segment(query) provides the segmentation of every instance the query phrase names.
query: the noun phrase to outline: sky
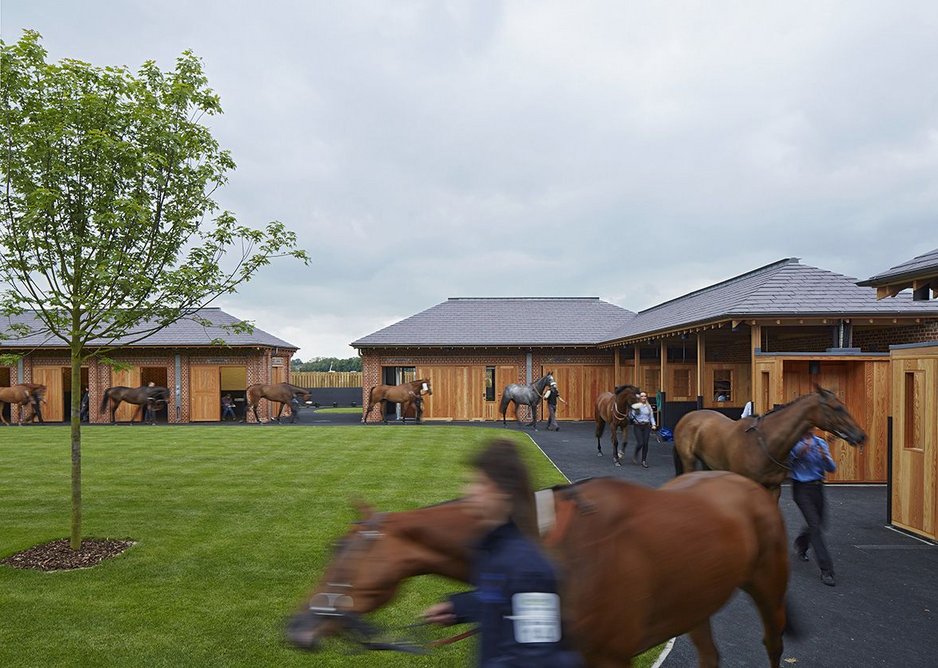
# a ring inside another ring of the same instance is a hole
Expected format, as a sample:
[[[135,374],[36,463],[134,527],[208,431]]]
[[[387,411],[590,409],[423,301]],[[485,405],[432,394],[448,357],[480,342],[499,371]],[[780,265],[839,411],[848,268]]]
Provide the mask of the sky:
[[[27,27],[41,32],[50,60],[69,58],[136,69],[148,59],[169,70],[184,49],[198,54],[226,113],[209,121],[214,135],[239,165],[216,200],[251,227],[278,219],[296,234],[313,261],[278,260],[238,292],[214,304],[299,347],[297,358],[354,356],[350,342],[455,296],[596,296],[635,312],[786,257],[863,280],[938,246],[938,4],[931,0],[739,2],[361,0],[284,2],[140,0],[1,0],[0,33],[9,44]]]

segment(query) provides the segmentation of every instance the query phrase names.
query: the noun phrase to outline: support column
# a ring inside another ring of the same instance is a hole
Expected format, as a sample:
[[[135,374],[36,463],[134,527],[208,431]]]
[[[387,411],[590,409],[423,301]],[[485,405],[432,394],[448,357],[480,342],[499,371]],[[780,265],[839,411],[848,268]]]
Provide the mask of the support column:
[[[697,409],[703,409],[703,396],[705,377],[705,341],[703,332],[697,332]]]
[[[637,341],[634,345],[634,359],[633,384],[637,387],[642,388],[641,375],[640,344]]]
[[[614,370],[613,387],[618,386],[619,382],[620,366],[620,348],[616,347],[614,350]]]
[[[750,373],[751,377],[750,390],[751,395],[748,399],[752,401],[753,407],[753,412],[760,415],[766,412],[768,408],[759,405],[759,397],[763,396],[759,385],[759,373],[756,363],[757,358],[756,353],[761,351],[762,339],[762,329],[761,325],[753,324],[750,329],[751,334],[750,341]]]

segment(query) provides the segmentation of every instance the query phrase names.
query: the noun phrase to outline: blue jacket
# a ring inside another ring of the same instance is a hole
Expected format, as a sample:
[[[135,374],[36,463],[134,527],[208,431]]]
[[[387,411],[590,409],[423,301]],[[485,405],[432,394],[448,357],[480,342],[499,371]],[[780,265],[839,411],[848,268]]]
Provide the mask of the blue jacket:
[[[477,622],[480,626],[479,665],[488,668],[528,667],[563,668],[579,666],[583,663],[577,654],[565,648],[561,636],[560,605],[556,577],[551,565],[535,545],[511,522],[493,530],[480,541],[471,579],[477,589],[451,596],[458,623]]]
[[[789,462],[792,472],[790,477],[794,480],[800,482],[811,482],[824,479],[826,472],[832,472],[836,470],[836,466],[830,454],[828,444],[822,439],[816,436],[812,436],[813,441],[809,443],[801,440],[794,446],[790,453]]]

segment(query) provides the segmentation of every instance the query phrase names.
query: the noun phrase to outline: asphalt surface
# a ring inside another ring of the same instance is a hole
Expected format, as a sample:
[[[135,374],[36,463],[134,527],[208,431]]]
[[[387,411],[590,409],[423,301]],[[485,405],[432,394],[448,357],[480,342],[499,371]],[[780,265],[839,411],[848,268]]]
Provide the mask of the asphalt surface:
[[[801,634],[797,637],[786,637],[783,665],[806,667],[841,667],[880,666],[910,668],[938,666],[938,546],[887,527],[885,485],[828,485],[826,489],[829,515],[826,540],[834,561],[837,583],[834,588],[822,585],[816,563],[792,560],[789,599],[793,619]],[[543,421],[538,432],[512,423],[507,429],[526,432],[570,481],[599,476],[610,476],[657,487],[673,477],[672,445],[651,439],[646,469],[629,463],[636,442],[630,432],[623,467],[614,467],[607,430],[602,439],[604,457],[598,457],[593,423],[562,423],[560,432],[547,432]],[[768,662],[761,642],[762,624],[748,595],[739,591],[712,620],[713,635],[724,667],[764,666]],[[337,415],[302,409],[296,424],[305,426],[361,424],[359,414]],[[698,666],[696,652],[687,636],[679,637],[661,666],[670,668]],[[799,531],[803,521],[786,485],[779,503],[792,541]],[[498,427],[497,423],[427,423],[427,427],[444,424]],[[420,428],[392,423],[373,428]],[[264,426],[283,429],[287,424]]]

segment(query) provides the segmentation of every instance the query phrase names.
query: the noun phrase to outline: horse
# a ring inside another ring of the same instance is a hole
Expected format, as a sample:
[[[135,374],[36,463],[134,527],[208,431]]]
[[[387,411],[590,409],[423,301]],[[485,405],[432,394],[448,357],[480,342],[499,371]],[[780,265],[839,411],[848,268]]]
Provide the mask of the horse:
[[[595,433],[599,457],[603,455],[600,438],[607,424],[609,425],[614,461],[616,466],[620,466],[621,459],[618,444],[618,431],[627,429],[630,419],[631,405],[638,402],[639,388],[633,385],[628,384],[615,387],[614,392],[604,392],[597,397],[594,414],[594,419],[596,424]],[[622,454],[624,454],[627,441],[627,434],[623,440]]]
[[[254,415],[257,422],[261,422],[257,410],[257,405],[261,399],[266,399],[271,402],[279,402],[280,404],[277,414],[272,420],[279,422],[285,405],[291,404],[291,424],[296,422],[296,411],[291,401],[298,396],[304,403],[312,400],[308,390],[285,382],[277,384],[250,384],[246,389],[247,406],[244,418],[240,421],[245,423],[247,415],[247,408],[253,409]]]
[[[591,667],[630,666],[632,657],[678,635],[689,633],[698,651],[700,666],[716,666],[719,660],[708,620],[741,588],[754,601],[763,625],[763,639],[771,668],[779,668],[787,617],[785,600],[789,573],[786,531],[774,498],[759,484],[731,472],[701,471],[675,478],[657,490],[619,479],[598,478],[537,493],[552,505],[554,521],[546,527],[543,544],[561,576],[564,634]],[[320,581],[288,621],[284,633],[297,648],[320,650],[322,638],[350,632],[366,647],[389,649],[396,645],[370,643],[379,631],[362,617],[392,600],[403,580],[418,575],[433,574],[468,583],[473,555],[470,546],[485,532],[461,499],[410,511],[377,514],[367,507],[339,544]]]
[[[532,421],[524,426],[532,426],[537,432],[537,408],[547,388],[556,389],[556,383],[550,370],[546,375],[531,384],[524,385],[510,384],[505,387],[502,396],[499,409],[503,419],[503,426],[507,426],[506,417],[507,409],[510,402],[515,402],[516,418],[520,423],[520,416],[518,416],[518,407],[525,404],[531,409]]]
[[[12,421],[13,405],[19,406],[18,425],[22,427],[23,415],[23,405],[32,408],[33,413],[28,416],[28,421],[32,421],[34,417],[38,417],[40,423],[44,422],[41,411],[41,404],[44,400],[44,395],[47,389],[45,385],[30,383],[22,383],[13,386],[0,388],[0,404],[6,403],[10,405],[11,414],[10,416]],[[2,413],[2,405],[0,405],[0,418],[4,425],[9,425]]]
[[[111,424],[115,424],[115,413],[121,402],[126,402],[138,406],[129,423],[133,425],[139,414],[141,424],[145,420],[151,424],[155,424],[153,413],[160,403],[168,403],[170,396],[170,391],[166,387],[145,385],[135,388],[123,386],[116,386],[105,389],[99,409],[102,414],[109,410]]]
[[[790,468],[787,464],[789,453],[800,438],[809,428],[818,427],[831,433],[853,446],[862,446],[867,436],[834,393],[815,384],[815,391],[758,417],[747,417],[737,421],[713,410],[700,410],[689,413],[680,419],[674,431],[674,460],[676,476],[694,468],[695,460],[700,460],[704,466],[711,469],[732,471],[745,476],[763,485],[779,499],[781,483],[790,475]]]
[[[420,424],[422,417],[422,398],[424,394],[432,395],[432,385],[430,379],[420,379],[394,386],[388,385],[380,385],[372,386],[369,391],[367,406],[362,418],[362,423],[366,423],[372,409],[376,404],[380,403],[383,423],[387,424],[387,402],[401,404],[401,419],[406,423],[406,411],[412,404],[415,408],[415,422]]]

